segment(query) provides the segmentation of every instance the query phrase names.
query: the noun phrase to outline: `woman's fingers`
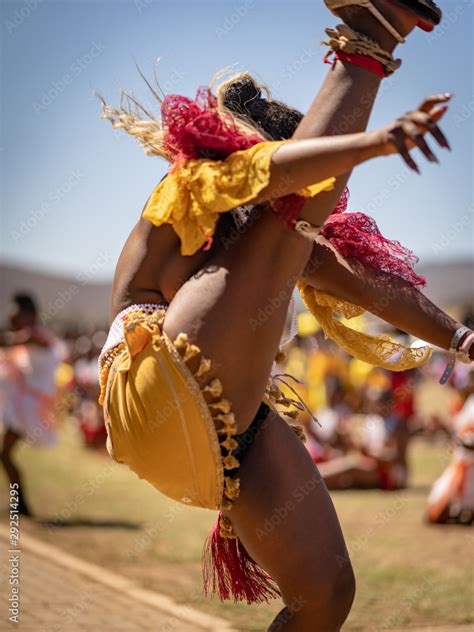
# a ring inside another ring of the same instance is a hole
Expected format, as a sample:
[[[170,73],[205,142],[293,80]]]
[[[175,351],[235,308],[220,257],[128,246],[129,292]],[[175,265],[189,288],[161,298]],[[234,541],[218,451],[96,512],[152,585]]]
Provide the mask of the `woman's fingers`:
[[[437,124],[447,110],[447,103],[453,95],[446,93],[432,96],[425,99],[417,110],[409,112],[385,128],[385,146],[390,154],[397,151],[410,169],[420,173],[418,166],[408,151],[413,147],[417,146],[429,162],[439,162],[425,138],[426,133],[430,133],[441,147],[451,149],[446,137]]]
[[[391,136],[392,141],[396,147],[398,152],[409,168],[413,170],[418,173],[420,173],[418,166],[412,158],[406,145],[406,137],[404,132],[402,126],[400,126],[392,131]]]
[[[439,141],[441,145],[451,151],[451,147],[448,140],[444,134],[436,124],[444,115],[448,111],[448,106],[442,106],[442,107],[431,110],[430,115],[435,123],[433,130],[430,130],[438,141],[438,137],[434,134],[434,130],[439,137]]]
[[[423,112],[428,113],[437,105],[450,101],[453,95],[450,93],[442,93],[444,94],[439,94],[428,97],[422,102],[418,109]]]
[[[428,161],[438,163],[439,161],[435,154],[432,151],[428,144],[424,138],[423,133],[420,129],[415,123],[409,120],[402,124],[402,129],[405,135],[411,140],[413,144],[417,146],[425,156]]]
[[[422,131],[429,131],[441,147],[451,149],[448,141],[444,134],[438,126],[437,122],[444,114],[446,110],[445,108],[440,108],[437,110],[432,110],[433,114],[438,118],[436,120],[431,114],[427,114],[423,112],[416,111],[410,114],[409,118],[418,126],[422,128]]]

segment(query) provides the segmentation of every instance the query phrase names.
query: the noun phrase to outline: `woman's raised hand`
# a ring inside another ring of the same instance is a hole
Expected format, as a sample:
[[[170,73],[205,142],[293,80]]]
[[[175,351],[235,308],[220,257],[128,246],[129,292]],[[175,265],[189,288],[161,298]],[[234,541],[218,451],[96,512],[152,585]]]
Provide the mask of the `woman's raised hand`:
[[[441,147],[450,149],[449,143],[437,124],[444,115],[449,107],[445,105],[453,96],[448,93],[427,97],[417,109],[408,112],[385,127],[375,132],[376,137],[375,142],[380,145],[380,155],[388,155],[399,153],[408,166],[419,174],[418,166],[411,156],[409,150],[415,147],[419,148],[429,162],[439,162],[425,139],[426,134],[431,134]]]

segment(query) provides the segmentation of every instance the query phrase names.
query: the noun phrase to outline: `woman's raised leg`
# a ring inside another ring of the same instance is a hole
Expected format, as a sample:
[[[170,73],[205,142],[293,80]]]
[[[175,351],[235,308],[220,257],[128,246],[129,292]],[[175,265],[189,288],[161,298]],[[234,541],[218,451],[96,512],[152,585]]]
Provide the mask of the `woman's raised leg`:
[[[240,433],[248,427],[258,408],[278,346],[290,298],[297,279],[301,276],[310,259],[312,244],[289,230],[268,213],[263,212],[237,240],[217,241],[214,252],[205,267],[187,281],[173,298],[165,322],[165,332],[173,338],[183,331],[212,360],[215,375],[221,379],[227,398],[231,400]],[[363,69],[337,62],[295,134],[298,139],[338,133],[333,128],[336,120],[345,118],[357,106],[361,113],[345,132],[365,130],[380,79]],[[326,217],[335,205],[334,195],[323,193],[306,205],[304,216],[316,223],[320,212]],[[404,35],[413,28],[416,20],[406,17],[406,10],[399,7],[397,27]],[[369,33],[380,39],[386,35],[362,9]],[[338,194],[345,185],[348,176],[341,176],[333,193]],[[323,108],[322,124],[317,122],[317,109]],[[374,0],[379,4],[390,5],[389,0]],[[387,42],[387,48],[396,46]]]
[[[324,82],[304,118],[293,136],[297,139],[304,139],[355,133],[365,131],[379,90],[382,79],[373,73],[350,63],[335,61],[327,75]],[[397,45],[397,41],[385,28],[366,8],[353,6],[338,10],[341,18],[354,29],[368,35],[376,41],[388,52],[393,53]],[[371,0],[377,9],[383,14],[402,36],[406,36],[414,29],[418,19],[413,13],[389,0]],[[324,192],[306,203],[305,209],[325,219],[327,215],[327,209],[333,209],[350,177],[349,172],[336,179],[336,183],[332,191]]]

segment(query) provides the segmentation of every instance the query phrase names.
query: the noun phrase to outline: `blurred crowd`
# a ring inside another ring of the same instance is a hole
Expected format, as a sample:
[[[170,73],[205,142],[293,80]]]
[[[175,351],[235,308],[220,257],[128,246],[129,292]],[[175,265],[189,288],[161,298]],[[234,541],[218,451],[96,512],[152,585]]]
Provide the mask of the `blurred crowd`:
[[[296,379],[287,381],[303,401],[307,402],[309,410],[303,411],[299,418],[304,427],[307,448],[331,489],[363,488],[398,489],[406,487],[409,481],[409,444],[415,436],[424,436],[430,441],[457,442],[457,421],[474,391],[474,372],[469,366],[458,363],[447,385],[441,387],[439,380],[446,363],[446,353],[435,352],[429,362],[419,369],[402,372],[392,372],[370,365],[351,357],[325,338],[320,331],[306,336],[297,336],[287,352],[285,373]],[[290,397],[291,391],[285,393]]]
[[[459,494],[468,497],[467,505],[474,506],[474,369],[458,362],[446,386],[437,383],[446,363],[446,353],[434,352],[429,362],[420,369],[401,372],[389,372],[353,358],[325,338],[309,314],[299,314],[298,334],[285,349],[285,358],[277,370],[285,377],[281,386],[283,394],[306,403],[298,419],[304,430],[308,452],[317,465],[330,489],[402,489],[409,485],[409,446],[414,437],[423,436],[430,441],[442,441],[449,445],[453,455],[450,472],[434,485],[427,516],[432,522],[472,521],[472,510],[465,515]],[[105,451],[106,433],[102,410],[97,402],[99,394],[98,358],[107,336],[106,330],[92,331],[65,330],[59,335],[45,330],[35,322],[36,308],[22,298],[10,320],[11,333],[5,332],[0,349],[0,408],[3,424],[12,431],[2,449],[2,462],[9,472],[8,439],[12,433],[31,443],[50,444],[57,430],[66,423],[75,425],[85,447]],[[34,374],[52,374],[52,381],[39,400],[32,395],[39,393]],[[36,337],[36,345],[20,338],[7,338],[25,329],[25,322]],[[22,414],[29,415],[31,424],[23,431],[17,427],[18,410],[22,407]],[[457,510],[446,500],[449,495],[458,498]],[[10,480],[20,477],[11,461]],[[38,405],[25,412],[25,403],[29,399]]]
[[[105,445],[106,437],[102,408],[98,405],[99,391],[98,357],[107,337],[107,332],[102,330],[81,333],[70,330],[65,332],[62,340],[64,352],[56,372],[56,378],[58,390],[58,411],[63,422],[67,419],[71,422],[76,424],[81,434],[85,447],[102,449]]]

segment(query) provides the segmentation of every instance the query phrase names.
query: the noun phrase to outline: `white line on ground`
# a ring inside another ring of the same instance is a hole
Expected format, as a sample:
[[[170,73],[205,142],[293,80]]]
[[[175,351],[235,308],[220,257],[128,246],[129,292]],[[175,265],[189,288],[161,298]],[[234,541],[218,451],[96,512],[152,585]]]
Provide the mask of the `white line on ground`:
[[[387,632],[473,632],[473,628],[472,625],[467,625],[461,624],[457,625],[453,624],[440,627],[426,627],[418,628],[403,628],[391,629]]]
[[[236,632],[227,621],[174,602],[171,598],[163,594],[145,589],[125,577],[104,569],[101,567],[73,556],[56,547],[24,533],[21,533],[21,548],[30,551],[55,562],[67,568],[77,572],[93,580],[125,594],[131,599],[144,603],[185,622],[198,626],[202,629],[214,632]],[[9,540],[9,530],[4,525],[0,525],[0,537]]]

